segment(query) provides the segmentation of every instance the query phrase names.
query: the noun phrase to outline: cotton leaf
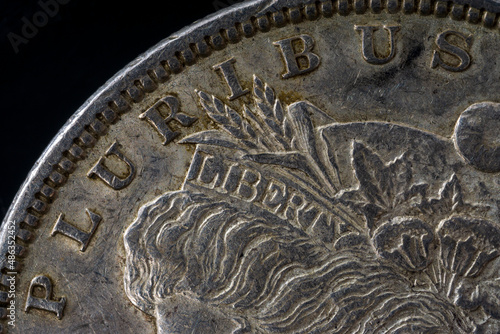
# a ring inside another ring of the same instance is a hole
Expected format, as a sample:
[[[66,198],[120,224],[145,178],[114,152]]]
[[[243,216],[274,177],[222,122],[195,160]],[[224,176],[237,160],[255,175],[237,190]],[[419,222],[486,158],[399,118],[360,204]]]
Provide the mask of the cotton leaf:
[[[406,202],[415,197],[419,195],[420,195],[421,198],[425,198],[428,188],[428,184],[418,184],[414,185],[410,185],[412,186],[407,190],[403,192],[398,194],[396,197],[396,204],[398,204],[402,202]]]
[[[412,174],[411,166],[409,162],[406,158],[405,154],[399,158],[392,163],[387,167],[389,178],[388,180],[389,184],[386,195],[388,199],[393,198],[391,207],[394,207],[397,203],[397,195],[403,194],[409,190],[411,186]]]
[[[389,177],[384,164],[378,155],[367,148],[362,144],[358,142],[353,142],[353,168],[354,166],[356,176],[360,184],[360,188],[365,194],[368,200],[372,203],[378,202],[380,204],[384,207],[388,207],[387,194],[389,190]]]
[[[453,212],[461,210],[464,208],[463,196],[461,187],[457,177],[454,173],[448,182],[444,184],[439,194],[439,198],[431,198],[430,200],[424,199],[417,207],[423,212],[441,215],[448,215]]]

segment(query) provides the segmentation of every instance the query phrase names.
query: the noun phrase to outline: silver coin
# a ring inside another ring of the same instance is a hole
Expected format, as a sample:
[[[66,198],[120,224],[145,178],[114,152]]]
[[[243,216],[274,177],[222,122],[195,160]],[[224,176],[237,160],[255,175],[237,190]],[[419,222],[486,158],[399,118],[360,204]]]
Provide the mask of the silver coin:
[[[498,8],[496,2],[470,3],[435,1],[246,1],[198,22],[156,45],[109,81],[70,120],[47,149],[24,184],[2,225],[4,329],[13,333],[491,333],[500,332],[500,134],[500,106]]]

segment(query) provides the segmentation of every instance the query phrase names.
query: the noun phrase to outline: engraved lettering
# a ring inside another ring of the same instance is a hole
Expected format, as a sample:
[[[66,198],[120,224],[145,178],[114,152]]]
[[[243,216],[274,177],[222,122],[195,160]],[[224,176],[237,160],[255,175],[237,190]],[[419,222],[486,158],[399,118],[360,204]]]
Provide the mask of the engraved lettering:
[[[267,179],[258,171],[239,164],[226,164],[223,158],[200,150],[195,155],[187,179],[196,185],[251,202],[256,205],[283,218],[296,223],[305,228],[328,229],[329,233],[334,233],[330,217],[323,214],[323,210],[314,204],[307,200],[294,189],[275,179]]]
[[[145,112],[138,117],[145,120],[153,126],[159,133],[163,139],[163,145],[166,145],[175,139],[180,133],[175,131],[170,128],[169,123],[175,120],[185,128],[191,125],[198,119],[183,113],[179,112],[179,102],[177,98],[169,95],[161,99]],[[161,114],[164,113],[169,116],[165,117]]]
[[[278,181],[271,181],[267,189],[266,194],[263,201],[263,204],[270,209],[272,209],[274,213],[280,212],[286,204],[286,202],[288,195],[287,187],[282,183]]]
[[[319,213],[314,220],[311,219],[313,222],[308,228],[319,232],[320,239],[327,245],[333,243],[336,237],[340,234],[337,230],[338,230],[338,224],[336,224],[333,218],[329,215],[323,212],[319,212]],[[304,218],[300,221],[306,221]]]
[[[304,200],[302,196],[297,194],[292,194],[290,198],[288,203],[288,207],[285,210],[285,217],[290,220],[295,220],[297,217],[297,213],[299,209],[303,204]]]
[[[81,245],[81,252],[85,251],[102,218],[100,215],[94,213],[87,209],[86,210],[87,214],[91,221],[91,228],[90,232],[85,232],[68,223],[64,221],[64,214],[60,214],[52,231],[51,235],[53,236],[60,233],[79,242]]]
[[[226,179],[224,183],[223,189],[229,193],[233,193],[238,187],[239,182],[242,174],[242,171],[239,165],[234,165],[229,168],[229,171],[226,178]]]
[[[303,227],[307,228],[313,224],[317,223],[318,218],[322,213],[316,206],[310,203],[307,204],[300,208],[301,209],[297,211],[298,220]]]
[[[449,71],[456,72],[460,72],[466,70],[470,66],[471,60],[470,54],[464,49],[454,44],[448,39],[451,37],[458,37],[464,41],[468,48],[470,48],[472,44],[472,35],[468,36],[456,31],[448,30],[438,35],[436,42],[438,49],[434,51],[431,64],[431,68],[435,68],[439,66]],[[445,54],[459,61],[458,64],[449,60],[443,59]]]
[[[500,260],[500,229],[493,201],[468,202],[470,191],[480,192],[472,198],[490,197],[494,188],[486,187],[482,181],[494,182],[495,175],[480,174],[478,178],[456,161],[451,140],[405,125],[371,121],[340,125],[306,101],[283,104],[269,85],[255,78],[253,105],[245,105],[237,112],[214,96],[199,92],[201,106],[218,126],[218,130],[201,131],[185,138],[182,142],[198,145],[187,179],[179,188],[169,190],[131,215],[135,220],[123,234],[128,267],[124,270],[124,287],[129,300],[147,313],[154,309],[159,332],[181,332],[195,322],[214,323],[213,332],[249,332],[277,328],[285,332],[325,332],[333,328],[340,333],[378,330],[387,333],[385,324],[389,323],[400,332],[436,332],[471,333],[483,328],[497,332],[500,306],[495,264]],[[492,146],[498,144],[496,128],[481,126],[481,120],[491,123],[498,114],[492,102],[482,102],[463,114],[456,128],[455,145],[461,139]],[[165,295],[150,299],[151,291],[164,291]],[[188,309],[182,316],[175,316],[177,306]],[[352,309],[358,309],[361,316],[349,319]],[[230,325],[218,320],[219,312],[224,319],[234,321]],[[420,51],[414,49],[409,56],[415,58]],[[484,161],[496,158],[491,151]],[[459,184],[462,176],[471,184]],[[458,36],[448,41],[457,45]],[[199,313],[207,313],[206,320],[199,317]],[[431,162],[434,158],[440,161],[435,167]],[[295,107],[306,102],[309,108]],[[379,33],[385,37],[387,32],[381,28]],[[446,173],[456,169],[460,175]],[[210,300],[209,308],[200,307]]]
[[[400,30],[400,26],[390,26],[384,25],[383,28],[388,32],[389,36],[390,46],[390,50],[388,55],[384,57],[376,52],[374,44],[374,32],[378,30],[378,27],[374,26],[361,26],[355,25],[354,28],[356,31],[361,32],[362,42],[362,54],[365,61],[371,64],[378,65],[389,63],[394,57],[396,52],[395,43],[395,33]]]
[[[260,174],[249,170],[246,170],[243,175],[241,182],[238,189],[238,195],[247,200],[252,201],[256,196],[258,192],[257,191],[256,186],[260,179]]]
[[[58,301],[53,299],[53,286],[49,278],[45,276],[36,276],[31,282],[29,289],[25,307],[25,312],[28,312],[30,309],[34,308],[50,312],[55,313],[58,319],[62,319],[63,315],[63,311],[66,304],[66,297],[61,297]],[[35,297],[33,294],[36,287],[43,289],[45,294],[44,298]]]
[[[200,186],[218,191],[218,192],[230,194],[232,196],[249,201],[257,201],[265,190],[262,186],[263,179],[261,174],[257,171],[248,169],[238,164],[229,165],[219,156],[214,156],[202,151],[198,151],[194,157],[191,169],[188,173],[187,179]]]
[[[195,159],[197,159],[196,170],[192,169],[189,173],[188,179],[192,180],[196,179],[197,182],[207,185],[212,189],[218,187],[220,187],[225,178],[226,168],[222,160],[215,157],[204,152],[200,151],[201,152],[197,152]]]
[[[243,89],[238,79],[235,71],[234,64],[237,61],[233,58],[212,67],[215,71],[220,70],[226,82],[229,87],[231,92],[231,96],[228,96],[229,100],[234,100],[250,92],[248,89]]]
[[[136,169],[132,162],[125,155],[119,151],[119,144],[115,141],[107,151],[104,156],[100,158],[98,162],[91,168],[87,175],[90,178],[97,176],[109,186],[115,190],[120,190],[128,186],[132,182],[134,178],[136,173]],[[113,155],[117,157],[127,165],[128,169],[128,176],[121,178],[104,166],[104,162],[106,157],[112,156]]]
[[[303,74],[308,73],[318,68],[320,64],[320,57],[312,52],[315,45],[314,39],[308,35],[301,35],[294,37],[280,40],[273,43],[273,45],[279,47],[286,65],[286,73],[283,74],[283,79],[287,79]],[[296,49],[300,47],[302,51]]]

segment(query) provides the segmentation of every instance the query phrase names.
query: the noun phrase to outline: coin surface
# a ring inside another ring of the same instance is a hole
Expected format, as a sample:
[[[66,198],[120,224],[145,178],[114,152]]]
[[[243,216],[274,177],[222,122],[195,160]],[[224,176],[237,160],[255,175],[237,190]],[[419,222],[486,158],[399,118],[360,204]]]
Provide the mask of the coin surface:
[[[5,332],[19,333],[500,333],[500,105],[498,4],[494,2],[396,1],[245,1],[196,23],[157,44],[109,81],[68,122],[44,153],[21,189],[2,225],[2,297]]]

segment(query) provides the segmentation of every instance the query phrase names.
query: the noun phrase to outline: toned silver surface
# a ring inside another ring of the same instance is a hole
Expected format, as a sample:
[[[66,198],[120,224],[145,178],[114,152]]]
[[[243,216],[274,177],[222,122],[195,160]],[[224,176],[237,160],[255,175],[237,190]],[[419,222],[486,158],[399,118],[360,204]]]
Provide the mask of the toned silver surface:
[[[497,2],[395,1],[274,1],[247,1],[198,22],[154,46],[104,85],[69,121],[46,150],[24,184],[3,223],[1,231],[3,330],[9,333],[492,333],[500,333],[500,83],[498,7]]]

